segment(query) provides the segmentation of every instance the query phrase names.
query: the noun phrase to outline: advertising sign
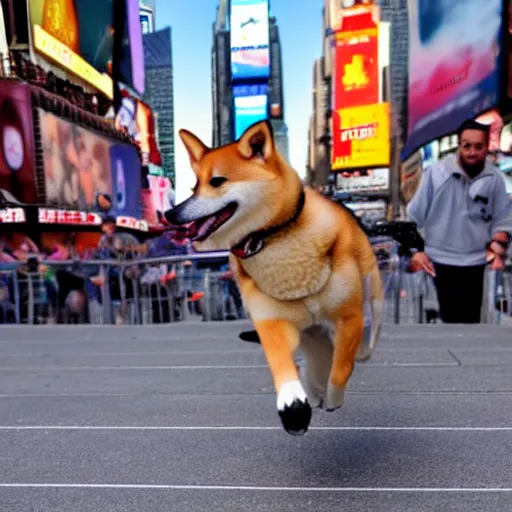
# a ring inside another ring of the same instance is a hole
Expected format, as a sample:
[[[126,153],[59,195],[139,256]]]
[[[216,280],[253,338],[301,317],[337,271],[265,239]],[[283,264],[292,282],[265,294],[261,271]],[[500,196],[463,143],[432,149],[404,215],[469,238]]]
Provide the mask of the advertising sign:
[[[119,81],[134,89],[138,94],[143,95],[145,91],[145,76],[144,55],[142,35],[142,26],[140,21],[139,4],[139,0],[126,0],[126,12],[119,73]]]
[[[369,12],[373,17],[376,20],[380,19],[379,0],[328,0],[327,4],[327,14],[328,30],[337,30],[340,28],[343,18],[354,15],[358,15],[364,12]]]
[[[134,147],[117,143],[92,131],[82,128],[43,110],[39,109],[45,180],[46,200],[49,205],[74,207],[80,210],[96,210],[98,194],[106,194],[113,198],[113,215],[140,216],[141,212],[140,200],[141,178],[140,160]]]
[[[32,45],[35,51],[62,68],[87,82],[110,98],[113,97],[112,69],[113,61],[113,42],[114,38],[113,27],[113,0],[29,0],[30,23],[32,27]]]
[[[373,104],[379,102],[379,89],[380,77],[378,57],[379,51],[378,37],[379,33],[378,27],[374,25],[373,27],[350,31],[340,31],[335,34],[336,43],[334,100],[336,108]]]
[[[269,30],[269,11],[268,0],[231,0],[230,34],[231,40],[231,72],[233,81],[255,78],[268,78],[270,73]]]
[[[402,153],[402,159],[431,140],[456,131],[464,120],[473,118],[495,106],[499,101],[500,81],[499,53],[502,22],[502,0],[409,0],[409,80],[407,141]]]
[[[43,110],[39,109],[44,166],[46,197],[47,203],[58,206],[73,206],[82,209],[95,209],[97,194],[105,194],[112,195],[112,185],[110,155],[111,141],[91,131],[86,130]]]
[[[234,98],[235,110],[235,139],[239,139],[248,127],[257,122],[268,118],[268,97],[265,95],[258,95],[256,96],[239,96]]]
[[[138,145],[142,154],[143,165],[149,165],[162,166],[162,158],[157,145],[156,136],[156,124],[153,112],[150,107],[146,103],[131,96],[127,91],[122,89],[122,97],[121,106],[116,116],[115,125],[117,129],[126,131]]]
[[[142,217],[141,194],[141,183],[142,179],[140,161],[136,148],[126,145],[116,144],[111,146],[110,151],[111,166],[112,170],[113,196],[113,207],[110,213],[116,216],[128,216],[138,218]]]
[[[390,130],[389,103],[378,103],[371,105],[339,109],[333,112],[333,152],[332,169],[336,170],[388,166],[390,162]]]
[[[8,192],[14,199],[23,203],[37,203],[37,193],[34,172],[34,139],[32,119],[32,109],[30,93],[28,85],[16,81],[0,80],[0,189]]]
[[[336,190],[349,193],[361,193],[384,192],[389,190],[389,168],[382,168],[380,169],[370,169],[359,172],[343,173],[338,173],[336,176]]]

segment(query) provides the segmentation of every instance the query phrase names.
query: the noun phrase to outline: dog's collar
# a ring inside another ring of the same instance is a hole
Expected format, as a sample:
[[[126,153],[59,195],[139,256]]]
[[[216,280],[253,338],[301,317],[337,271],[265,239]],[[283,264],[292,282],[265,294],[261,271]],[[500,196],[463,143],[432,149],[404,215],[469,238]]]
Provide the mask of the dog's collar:
[[[250,234],[240,242],[231,248],[232,253],[239,258],[244,259],[251,257],[260,252],[264,248],[265,242],[264,244],[265,239],[277,233],[297,220],[303,210],[305,202],[305,193],[303,188],[298,199],[297,206],[293,216],[285,222],[279,225],[271,227],[267,229],[256,231]]]

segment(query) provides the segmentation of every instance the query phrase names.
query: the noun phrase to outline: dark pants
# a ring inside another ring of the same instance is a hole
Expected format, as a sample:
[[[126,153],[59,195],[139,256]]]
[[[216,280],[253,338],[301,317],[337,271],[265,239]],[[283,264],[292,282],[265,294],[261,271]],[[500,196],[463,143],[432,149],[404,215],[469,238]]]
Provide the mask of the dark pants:
[[[434,281],[435,283],[440,310],[441,320],[445,323],[471,324],[480,323],[483,292],[485,265],[473,266],[468,267],[444,265],[445,264],[434,263],[436,274]]]

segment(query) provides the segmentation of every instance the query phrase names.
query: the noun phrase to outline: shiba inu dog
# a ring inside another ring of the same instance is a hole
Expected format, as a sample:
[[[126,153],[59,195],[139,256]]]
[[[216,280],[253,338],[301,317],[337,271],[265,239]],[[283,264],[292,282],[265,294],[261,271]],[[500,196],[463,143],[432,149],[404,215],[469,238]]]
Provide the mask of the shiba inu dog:
[[[381,280],[376,258],[368,238],[351,213],[302,183],[297,173],[290,167],[276,150],[271,125],[265,120],[249,127],[237,142],[214,149],[209,148],[191,132],[181,129],[180,136],[188,152],[197,180],[191,197],[166,213],[167,221],[180,227],[198,251],[230,249],[230,263],[248,313],[257,332],[271,372],[277,396],[277,408],[284,428],[289,434],[299,435],[307,432],[312,415],[312,406],[334,411],[344,403],[344,391],[356,361],[369,359],[380,334],[383,301]],[[299,370],[293,356],[299,347],[304,357],[304,364]],[[364,326],[365,308],[371,325]]]

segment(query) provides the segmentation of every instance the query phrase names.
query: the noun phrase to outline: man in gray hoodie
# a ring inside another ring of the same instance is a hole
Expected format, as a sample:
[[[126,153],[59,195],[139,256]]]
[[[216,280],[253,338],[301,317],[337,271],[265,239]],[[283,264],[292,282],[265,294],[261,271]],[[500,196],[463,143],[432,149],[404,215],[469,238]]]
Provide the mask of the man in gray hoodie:
[[[457,153],[448,155],[425,170],[419,188],[407,208],[408,215],[424,233],[425,250],[416,252],[412,258],[413,265],[433,276],[437,292],[441,318],[444,323],[479,323],[483,293],[484,273],[486,264],[497,270],[503,269],[512,231],[512,204],[508,198],[504,182],[499,170],[488,159],[489,127],[473,121],[466,121],[458,131],[459,145]]]

